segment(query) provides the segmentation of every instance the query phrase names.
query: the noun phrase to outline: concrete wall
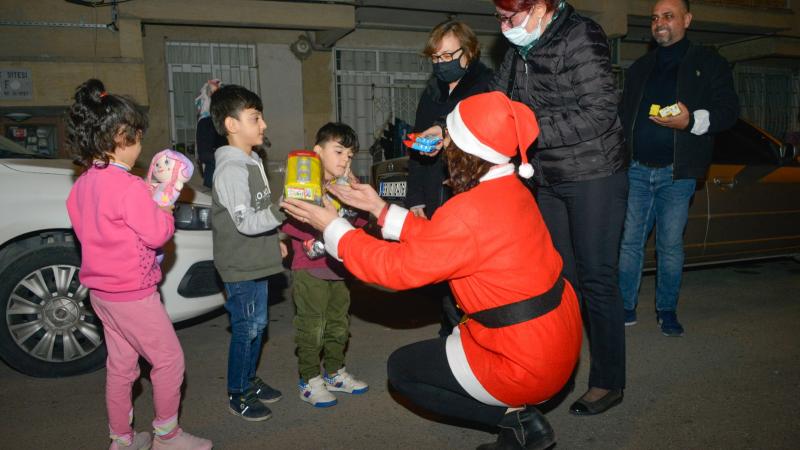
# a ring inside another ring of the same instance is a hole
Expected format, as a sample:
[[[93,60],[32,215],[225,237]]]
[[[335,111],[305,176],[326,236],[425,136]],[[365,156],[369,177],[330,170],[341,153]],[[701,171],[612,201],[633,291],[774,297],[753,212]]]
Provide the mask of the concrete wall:
[[[329,57],[314,56],[302,65],[287,49],[303,30],[347,29],[355,27],[353,6],[245,0],[227,0],[223,8],[216,0],[142,0],[120,4],[118,30],[82,27],[81,24],[106,24],[112,21],[110,8],[88,8],[57,0],[18,1],[0,0],[0,17],[16,26],[1,25],[0,68],[29,68],[33,79],[33,99],[0,101],[0,112],[46,109],[54,114],[69,105],[77,85],[91,77],[103,79],[109,91],[130,95],[149,110],[152,125],[145,139],[141,160],[147,161],[154,152],[170,145],[168,85],[165,55],[165,41],[221,42],[258,44],[259,78],[267,109],[265,116],[270,125],[273,144],[283,152],[305,146],[304,127],[317,129],[322,119],[329,120],[332,112]],[[311,117],[307,123],[304,115],[305,97]],[[311,95],[302,95],[305,88]]]
[[[165,58],[166,41],[230,43],[259,43],[257,57],[259,66],[260,92],[263,98],[265,107],[265,118],[269,127],[267,132],[276,148],[289,148],[303,144],[301,131],[297,131],[299,138],[291,139],[285,130],[293,130],[294,124],[302,121],[302,109],[294,108],[291,114],[281,115],[280,108],[271,107],[270,100],[285,103],[285,95],[298,94],[299,69],[293,72],[289,66],[294,55],[288,54],[288,46],[298,37],[298,32],[289,30],[270,30],[192,27],[169,25],[145,25],[143,34],[144,64],[146,69],[147,89],[151,99],[150,108],[151,128],[144,141],[145,153],[151,153],[170,145],[170,117],[167,72]],[[272,74],[264,71],[276,68],[276,62],[285,61],[287,69],[283,77],[280,73]],[[286,49],[273,57],[270,53],[269,49]],[[273,131],[277,132],[277,141],[272,138]],[[300,103],[300,97],[293,100]]]
[[[247,0],[228,0],[222,8],[217,0],[139,0],[121,4],[117,31],[101,28],[78,28],[79,24],[106,24],[111,22],[111,8],[86,8],[59,0],[13,1],[0,0],[0,17],[17,25],[1,25],[0,68],[30,68],[33,78],[33,100],[0,100],[0,114],[21,108],[58,110],[69,105],[76,86],[89,77],[102,78],[110,91],[130,95],[149,108],[152,126],[145,140],[146,159],[152,151],[170,145],[167,71],[164,56],[166,41],[251,43],[258,45],[261,87],[267,109],[266,113],[276,153],[298,147],[309,147],[319,126],[335,117],[332,51],[315,51],[304,61],[294,60],[287,48],[306,29],[336,34],[356,27],[354,8],[350,5]],[[800,2],[791,1],[791,9],[757,9],[736,6],[723,7],[698,0],[692,4],[696,20],[730,28],[751,29],[756,26],[786,35],[800,36]],[[654,0],[570,0],[575,7],[600,22],[610,37],[625,35],[630,18],[648,18]],[[336,43],[341,47],[421,50],[429,33],[422,31],[393,31],[358,29]],[[788,55],[798,55],[798,40],[784,39],[766,45],[744,44],[726,49],[738,59],[745,59],[766,48],[774,48]],[[497,34],[479,36],[485,53],[502,53],[505,41]],[[624,43],[620,49],[622,60],[633,61],[647,50],[644,44]],[[24,26],[31,22],[51,22],[46,26]],[[56,22],[77,25],[72,27],[54,26]],[[491,3],[486,0],[487,11],[491,11]]]

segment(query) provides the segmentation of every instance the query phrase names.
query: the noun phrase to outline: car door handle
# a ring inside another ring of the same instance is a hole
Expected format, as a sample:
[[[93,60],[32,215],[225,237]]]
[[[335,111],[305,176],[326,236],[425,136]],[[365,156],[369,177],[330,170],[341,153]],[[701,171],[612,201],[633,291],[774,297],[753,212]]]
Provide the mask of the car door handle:
[[[713,183],[717,186],[724,189],[732,189],[736,186],[737,182],[735,178],[731,179],[714,178]]]

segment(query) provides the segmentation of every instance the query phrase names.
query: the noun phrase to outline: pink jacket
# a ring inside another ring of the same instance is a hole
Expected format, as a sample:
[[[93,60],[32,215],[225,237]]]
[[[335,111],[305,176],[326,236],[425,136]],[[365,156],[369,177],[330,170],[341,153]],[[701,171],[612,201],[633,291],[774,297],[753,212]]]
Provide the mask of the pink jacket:
[[[144,181],[140,178],[119,167],[111,165],[105,168],[92,167],[80,176],[74,185],[67,200],[67,210],[75,232],[81,244],[82,261],[79,280],[103,300],[112,301],[129,301],[141,299],[154,292],[162,277],[160,268],[155,259],[155,249],[163,246],[174,235],[174,217],[156,206]]]

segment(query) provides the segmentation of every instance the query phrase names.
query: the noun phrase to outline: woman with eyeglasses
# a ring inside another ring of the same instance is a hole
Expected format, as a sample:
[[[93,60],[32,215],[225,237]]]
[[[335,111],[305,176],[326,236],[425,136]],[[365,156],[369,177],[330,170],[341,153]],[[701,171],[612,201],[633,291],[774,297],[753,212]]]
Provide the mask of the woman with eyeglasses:
[[[599,414],[621,402],[625,385],[625,344],[623,306],[619,291],[617,271],[619,246],[626,209],[628,158],[624,151],[621,123],[618,117],[619,98],[612,72],[608,39],[599,24],[577,12],[564,0],[493,0],[501,31],[511,45],[491,87],[530,107],[536,114],[540,128],[539,138],[528,150],[536,184],[536,198],[555,245],[564,260],[564,276],[573,284],[580,298],[590,349],[588,391],[570,406],[570,413],[577,415]]]
[[[477,37],[471,28],[463,22],[450,20],[437,25],[431,32],[422,53],[432,61],[433,73],[418,103],[413,131],[420,132],[427,129],[450,113],[458,102],[474,94],[488,91],[493,72],[480,61],[480,49]],[[453,194],[444,183],[448,177],[447,170],[439,151],[424,153],[409,148],[407,188],[405,204],[416,216],[429,218]],[[424,288],[429,291],[430,296],[441,298],[442,306],[442,316],[439,336],[447,337],[463,315],[456,308],[448,286],[442,283]]]

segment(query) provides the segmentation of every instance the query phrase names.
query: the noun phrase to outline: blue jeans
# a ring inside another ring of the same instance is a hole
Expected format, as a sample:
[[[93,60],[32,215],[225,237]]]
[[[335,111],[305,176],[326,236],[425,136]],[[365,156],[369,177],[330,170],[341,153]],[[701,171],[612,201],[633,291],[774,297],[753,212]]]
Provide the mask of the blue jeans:
[[[249,387],[250,381],[254,376],[261,351],[263,333],[267,323],[267,279],[260,279],[248,281],[224,283],[227,296],[225,308],[229,312],[232,333],[229,350],[227,381],[227,388],[230,393],[242,393]]]
[[[685,179],[673,180],[673,167],[650,168],[633,161],[628,173],[629,179],[629,190],[627,208],[619,260],[619,283],[625,309],[632,310],[636,308],[644,260],[645,246],[652,228],[656,226],[657,277],[656,282],[656,311],[676,311],[681,281],[684,258],[683,233],[687,223],[689,204],[695,190],[696,183],[695,179]]]

